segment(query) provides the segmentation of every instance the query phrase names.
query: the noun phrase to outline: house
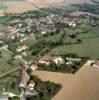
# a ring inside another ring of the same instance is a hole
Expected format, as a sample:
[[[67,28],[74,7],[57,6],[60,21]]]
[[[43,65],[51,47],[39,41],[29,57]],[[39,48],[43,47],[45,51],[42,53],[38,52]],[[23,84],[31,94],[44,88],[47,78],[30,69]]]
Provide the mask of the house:
[[[21,74],[19,86],[21,88],[26,88],[28,83],[30,79],[30,77],[26,70],[27,69],[22,69],[21,72]]]
[[[34,88],[35,84],[33,80],[30,80],[30,77],[26,70],[27,69],[22,69],[21,72],[21,74],[19,86],[21,90],[20,100],[26,100],[27,96],[28,97],[34,96],[38,94],[38,92],[36,92]]]
[[[10,32],[10,34],[14,34],[18,32],[19,30],[15,27],[8,27]]]
[[[24,24],[20,23],[18,25],[19,27],[23,27],[21,26]]]
[[[33,80],[30,80],[29,85],[28,83],[28,87],[30,90],[34,90],[34,88],[35,84]]]
[[[70,61],[66,62],[66,65],[70,65],[74,64]]]
[[[3,44],[4,42],[0,40],[0,44]]]
[[[27,97],[31,96],[35,96],[39,93],[36,91],[35,92],[34,86],[35,88],[35,84],[33,80],[30,80],[30,81],[25,91],[26,98]]]
[[[62,57],[58,56],[59,57],[55,57],[53,60],[54,63],[57,64],[63,64],[64,63],[64,59]]]
[[[75,62],[80,62],[81,60],[81,58],[76,58],[70,57],[66,57],[67,62],[68,61]]]
[[[41,35],[44,35],[48,32],[45,31],[41,31]]]
[[[36,64],[32,64],[30,67],[31,70],[34,71],[38,68]]]
[[[41,30],[41,35],[44,35],[48,33],[55,33],[56,31],[56,29],[50,29],[46,28]]]
[[[49,55],[44,55],[46,56],[41,57],[38,62],[42,64],[44,64],[48,65],[52,62],[52,58],[54,58]]]
[[[9,22],[13,24],[14,23],[18,23],[22,22],[18,19],[15,20],[13,20]]]
[[[13,35],[10,37],[13,41],[15,38],[15,36]]]
[[[22,45],[20,46],[16,49],[17,52],[21,52],[29,48],[25,45]]]
[[[21,55],[25,57],[27,56],[27,52],[24,51],[24,53],[23,51]]]
[[[99,69],[99,61],[96,61],[91,63],[91,67]]]
[[[16,54],[15,59],[21,59],[23,57],[21,55],[17,55]]]
[[[4,32],[0,32],[0,37],[4,35]]]
[[[25,98],[37,95],[38,94],[35,90],[34,88],[35,84],[33,80],[30,80],[30,77],[26,70],[27,69],[22,69],[21,72],[21,74],[19,86],[21,90],[20,100],[25,100]]]
[[[20,40],[21,43],[27,40],[29,37],[26,37],[21,39]]]
[[[25,96],[26,98],[30,97],[31,99],[31,96],[35,96],[38,95],[38,92],[34,90],[32,90],[32,91],[27,88],[25,92]],[[28,100],[27,98],[26,100]]]
[[[21,33],[20,36],[20,37],[24,37],[26,35]]]
[[[69,18],[63,18],[61,21],[61,23],[67,25],[71,27],[76,27],[76,22],[72,20]]]
[[[46,56],[41,57],[38,62],[42,64],[44,64],[48,65],[52,62],[54,62],[56,64],[60,64],[64,63],[64,60],[60,57],[52,56],[48,55],[44,55]]]
[[[5,11],[4,10],[0,10],[0,17],[5,16]]]

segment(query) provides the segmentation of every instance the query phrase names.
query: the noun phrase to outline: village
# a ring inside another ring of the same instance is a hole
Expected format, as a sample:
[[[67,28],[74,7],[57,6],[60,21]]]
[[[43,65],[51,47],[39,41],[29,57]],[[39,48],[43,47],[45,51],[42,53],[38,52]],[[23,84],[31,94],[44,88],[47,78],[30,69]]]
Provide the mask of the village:
[[[32,11],[21,14],[11,15],[7,15],[4,17],[0,17],[0,62],[1,66],[3,66],[0,72],[0,78],[3,82],[0,82],[0,98],[4,98],[6,99],[10,98],[12,100],[30,100],[34,99],[35,100],[50,100],[60,91],[62,87],[59,81],[59,83],[51,81],[43,81],[33,74],[40,71],[56,73],[60,73],[64,74],[68,76],[68,73],[71,77],[71,75],[75,77],[84,66],[88,66],[89,69],[99,70],[98,51],[98,44],[97,44],[99,40],[98,37],[99,37],[98,33],[99,29],[99,18],[95,16],[93,16],[86,14],[78,16],[71,16],[66,13],[61,11],[61,15],[59,11],[55,9],[55,11],[45,13],[46,9],[43,13],[36,11],[32,12]],[[7,80],[4,78],[8,76]],[[4,66],[8,67],[7,70]],[[91,43],[92,47],[91,49],[90,45]],[[74,47],[72,49],[72,46],[76,46]],[[4,27],[5,29],[2,28]],[[97,45],[94,44],[96,43]],[[86,54],[87,51],[87,56]]]
[[[65,64],[65,60],[61,57],[59,56],[55,56],[47,55],[37,58],[38,59],[37,61],[35,60],[36,63],[33,63],[33,61],[27,61],[23,58],[27,56],[26,50],[30,49],[29,48],[28,45],[27,45],[23,42],[27,40],[27,39],[32,37],[33,40],[37,39],[37,36],[41,35],[42,36],[46,35],[55,34],[56,32],[56,28],[54,27],[53,26],[58,23],[63,24],[64,24],[69,27],[76,27],[76,22],[69,18],[61,18],[59,15],[53,14],[43,18],[28,18],[24,20],[18,20],[16,19],[10,22],[10,25],[8,27],[9,33],[7,33],[1,32],[1,39],[5,37],[10,39],[11,40],[15,40],[15,39],[19,40],[18,45],[15,50],[14,53],[16,53],[14,59],[18,59],[24,63],[21,73],[19,87],[21,91],[20,100],[26,100],[24,99],[30,95],[31,96],[39,95],[38,94],[38,92],[34,89],[35,85],[35,82],[32,80],[30,78],[32,72],[38,69],[38,64],[43,64],[47,66],[51,64],[51,63],[55,63],[56,65],[61,64]],[[17,96],[17,95],[10,92],[6,92],[2,93],[1,97],[3,97],[3,95],[6,95],[5,98],[8,97],[12,98]],[[8,44],[4,45],[2,40],[1,44],[3,44],[1,48],[1,50],[5,50],[10,51],[9,46]],[[2,89],[5,91],[7,91],[4,88]],[[53,27],[51,28],[48,26],[52,26]],[[73,62],[69,62],[67,63],[71,63]]]

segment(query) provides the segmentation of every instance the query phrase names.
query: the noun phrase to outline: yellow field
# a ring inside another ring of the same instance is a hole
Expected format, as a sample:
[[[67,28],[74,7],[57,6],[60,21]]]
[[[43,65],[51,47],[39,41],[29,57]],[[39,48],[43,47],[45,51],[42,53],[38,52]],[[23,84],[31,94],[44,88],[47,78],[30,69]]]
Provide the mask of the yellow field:
[[[34,9],[32,10],[34,10],[38,9],[29,4],[25,2],[7,2],[3,4],[5,5],[9,8],[5,11],[8,13],[21,13],[26,11]]]
[[[62,89],[57,93],[58,94],[54,96],[52,100],[99,100],[99,93],[98,95],[99,91],[99,70],[97,69],[91,68],[90,66],[86,65],[84,65],[75,75],[67,74],[53,72],[39,71],[33,72],[33,75],[37,75],[38,77],[44,81],[47,81],[48,80],[55,83],[60,83],[62,85]]]
[[[36,6],[38,6],[40,8],[47,7],[53,4],[53,5],[56,4],[63,5],[67,5],[76,4],[88,2],[86,3],[92,3],[91,0],[26,0],[24,1],[14,1],[16,2],[12,1],[10,1],[6,2],[8,1],[3,2],[3,5],[8,7],[8,9],[6,9],[6,12],[9,13],[20,13],[30,10],[36,10],[37,9]]]

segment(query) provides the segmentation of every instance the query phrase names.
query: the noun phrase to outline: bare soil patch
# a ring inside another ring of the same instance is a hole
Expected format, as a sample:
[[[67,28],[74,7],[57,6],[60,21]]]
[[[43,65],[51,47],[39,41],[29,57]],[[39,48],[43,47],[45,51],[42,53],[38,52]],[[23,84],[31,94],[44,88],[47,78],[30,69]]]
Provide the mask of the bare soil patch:
[[[44,81],[48,81],[48,80],[52,82],[57,83],[62,85],[62,89],[57,93],[58,94],[54,96],[52,100],[99,100],[99,94],[98,96],[99,90],[99,70],[89,67],[91,66],[85,65],[74,75],[68,74],[67,74],[52,72],[41,71],[37,71],[33,72],[34,73],[32,74],[37,76]]]
[[[3,2],[3,5],[7,6],[9,8],[5,10],[7,13],[22,13],[29,10],[37,10],[36,6],[38,6],[40,8],[48,7],[48,6],[60,4],[58,5],[65,5],[66,6],[74,4],[88,3],[92,3],[92,1],[90,0],[27,0],[23,1],[14,1],[16,2],[12,1],[6,2],[8,1]]]

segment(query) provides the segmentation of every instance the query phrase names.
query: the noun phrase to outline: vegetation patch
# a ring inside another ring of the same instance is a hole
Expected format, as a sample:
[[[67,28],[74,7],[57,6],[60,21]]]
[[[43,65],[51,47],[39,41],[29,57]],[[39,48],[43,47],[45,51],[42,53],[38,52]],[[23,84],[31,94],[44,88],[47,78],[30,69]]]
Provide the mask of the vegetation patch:
[[[4,91],[7,92],[11,92],[19,96],[20,94],[20,92],[18,88],[19,80],[19,72],[15,72],[17,73],[11,74],[0,79],[0,92]]]
[[[0,5],[0,10],[5,10],[9,7],[3,5]]]
[[[66,61],[65,59],[65,63],[61,64],[56,64],[52,62],[48,65],[42,64],[38,64],[38,70],[43,70],[48,71],[57,72],[68,73],[73,74],[77,72],[83,65],[86,61],[88,59],[84,58],[86,59],[82,59],[81,61],[75,61],[77,60],[71,61]],[[77,58],[80,59],[82,58]],[[72,55],[72,54],[71,53],[71,55]]]
[[[79,11],[81,11],[93,13],[98,15],[99,14],[98,10],[99,8],[99,4],[98,3],[96,4],[91,4],[86,3],[82,4],[75,4],[74,6],[78,7],[79,9]]]
[[[99,48],[98,50],[99,46],[97,43],[99,42],[99,38],[97,36],[96,38],[86,39],[81,43],[79,44],[74,44],[76,45],[72,44],[74,45],[69,45],[65,46],[67,45],[61,46],[59,46],[51,50],[51,53],[57,55],[63,55],[67,54],[72,53],[76,54],[81,57],[87,57],[95,59],[98,59],[99,57],[99,52],[98,54]]]
[[[35,89],[38,93],[38,95],[33,97],[32,96],[30,100],[51,100],[53,96],[57,94],[57,92],[61,89],[61,85],[59,84],[54,83],[47,81],[44,82],[40,80],[40,79],[35,76],[33,76],[32,79],[34,81],[36,85],[35,84]]]
[[[0,74],[1,74],[13,68],[12,67],[12,66],[7,63],[7,61],[11,59],[11,55],[13,55],[7,51],[3,50],[4,51],[0,51]]]

